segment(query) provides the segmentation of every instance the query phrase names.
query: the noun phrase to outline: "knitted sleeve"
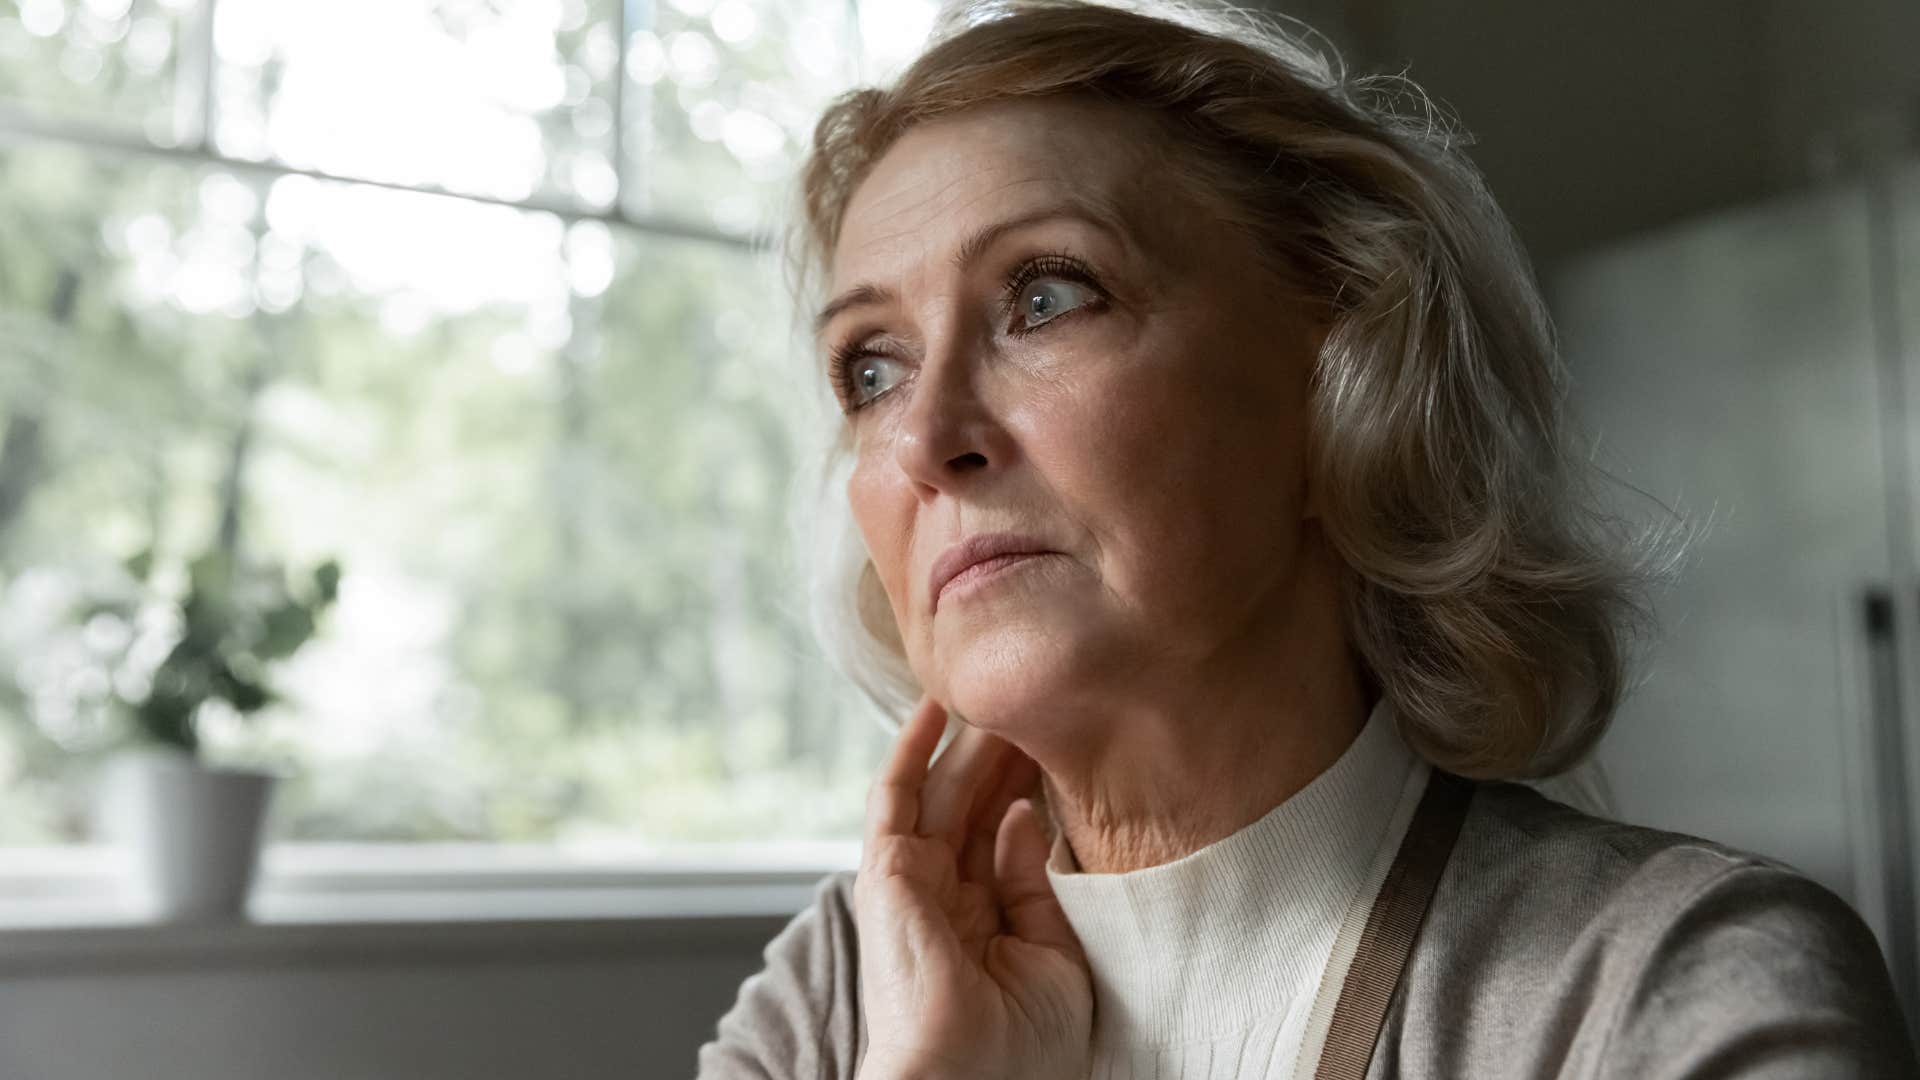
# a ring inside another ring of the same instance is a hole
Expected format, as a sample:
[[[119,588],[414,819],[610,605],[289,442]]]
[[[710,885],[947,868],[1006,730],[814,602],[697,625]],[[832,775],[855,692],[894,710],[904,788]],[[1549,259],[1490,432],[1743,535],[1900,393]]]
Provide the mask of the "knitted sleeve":
[[[851,902],[852,871],[831,874],[821,882],[811,905],[796,916],[764,949],[765,967],[744,982],[733,1007],[719,1021],[715,1039],[702,1046],[698,1059],[698,1080],[853,1080],[865,1043],[857,994],[858,952]]]
[[[1733,865],[1698,885],[1650,938],[1636,980],[1620,990],[1599,1072],[1606,1078],[1667,1078],[1912,1077],[1920,1074],[1881,952],[1872,934],[1850,907],[1823,887],[1783,867],[1756,861]]]

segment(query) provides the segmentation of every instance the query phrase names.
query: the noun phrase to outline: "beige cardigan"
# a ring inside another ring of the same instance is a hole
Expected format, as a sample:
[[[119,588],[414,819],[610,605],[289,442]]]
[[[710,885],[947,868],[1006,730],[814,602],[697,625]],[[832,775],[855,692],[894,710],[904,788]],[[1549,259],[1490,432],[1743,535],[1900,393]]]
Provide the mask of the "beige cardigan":
[[[1920,1077],[1920,1071],[1875,940],[1846,903],[1785,866],[1709,842],[1589,817],[1516,784],[1479,784],[1375,1046],[1369,1078],[1495,1078]],[[749,979],[698,1060],[702,1080],[853,1078],[864,1049],[850,872],[823,880],[815,901],[768,946],[765,970]]]

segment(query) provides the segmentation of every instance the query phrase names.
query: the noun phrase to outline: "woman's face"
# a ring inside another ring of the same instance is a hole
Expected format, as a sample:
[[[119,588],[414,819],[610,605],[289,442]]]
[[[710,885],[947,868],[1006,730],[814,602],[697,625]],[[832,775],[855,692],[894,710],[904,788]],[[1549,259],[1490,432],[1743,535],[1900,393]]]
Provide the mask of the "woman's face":
[[[1050,708],[1083,706],[1139,690],[1144,680],[1192,678],[1285,635],[1311,512],[1304,466],[1307,380],[1319,333],[1258,258],[1251,241],[1175,179],[1165,162],[1173,147],[1145,118],[1116,105],[1061,99],[984,108],[913,128],[880,159],[852,196],[832,263],[819,337],[857,449],[847,494],[915,673],[929,694],[989,729]]]

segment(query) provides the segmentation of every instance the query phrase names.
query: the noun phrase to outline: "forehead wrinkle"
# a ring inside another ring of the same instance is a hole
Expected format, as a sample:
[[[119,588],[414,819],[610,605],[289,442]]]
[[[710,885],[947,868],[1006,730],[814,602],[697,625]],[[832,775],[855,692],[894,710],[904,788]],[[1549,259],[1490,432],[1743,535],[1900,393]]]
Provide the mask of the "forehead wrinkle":
[[[881,213],[878,224],[882,226],[924,207],[926,211],[917,222],[902,223],[897,229],[868,238],[859,245],[862,249],[871,250],[899,240],[907,236],[924,236],[926,221],[938,222],[959,219],[976,208],[978,204],[1024,185],[1049,182],[1051,178],[1033,177],[1003,180],[988,190],[966,194],[955,191],[963,183],[959,176],[942,176],[939,190],[930,192],[908,204],[891,211]]]
[[[1073,195],[1028,211],[1014,214],[976,230],[965,239],[952,254],[950,261],[955,270],[964,270],[1003,236],[1021,229],[1060,220],[1076,220],[1090,224],[1125,247],[1132,248],[1124,218],[1108,200]]]
[[[1124,246],[1131,247],[1128,225],[1129,216],[1122,212],[1119,202],[1106,194],[1074,189],[1063,176],[1043,176],[1004,180],[990,189],[953,199],[928,211],[926,219],[963,221],[979,204],[1029,185],[1068,186],[1068,190],[1052,200],[1025,200],[1029,205],[1014,208],[959,237],[947,261],[955,269],[964,269],[1004,233],[1053,219],[1082,219],[1105,231]],[[923,229],[906,223],[899,228],[861,241],[858,247],[868,251],[894,244],[909,236],[923,236]],[[930,195],[911,206],[898,209],[888,216],[896,219],[937,196]],[[888,291],[885,287],[864,283],[849,291]],[[948,194],[960,181],[950,178],[943,187]],[[926,264],[922,258],[911,265],[918,266]],[[922,249],[932,245],[923,238]]]
[[[837,292],[816,317],[814,323],[815,334],[819,334],[842,312],[851,308],[877,305],[893,302],[899,294],[887,286],[868,281]],[[878,198],[879,208],[875,210],[881,223],[899,219],[958,184],[959,177],[943,176],[938,188],[893,209],[887,209],[887,203],[910,197],[917,184],[909,183],[906,190],[890,192]],[[920,232],[909,222],[893,230],[858,240],[858,250],[868,251],[896,244]],[[847,231],[843,228],[833,259],[835,277],[843,260],[841,255],[847,246]],[[849,220],[853,216],[849,206]]]
[[[940,188],[894,210],[882,212],[881,222],[893,221],[947,195],[946,202],[931,208],[923,218],[939,221],[962,215],[979,202],[1024,184],[1046,182],[1044,178],[1028,178],[1004,181],[995,188],[968,196],[963,202],[953,191],[961,182],[958,176],[942,176]],[[850,308],[888,303],[898,299],[900,291],[872,281],[865,281],[838,292],[815,319],[815,332],[820,333],[840,313]],[[923,257],[911,261],[905,268],[907,274],[928,262],[925,249],[933,245],[925,236],[926,230],[909,221],[896,228],[858,241],[857,249],[863,251],[887,250],[913,238],[920,238]],[[836,269],[841,260],[836,252]]]
[[[856,210],[865,236],[850,238],[844,227],[833,260],[833,272],[845,268],[848,255],[865,255],[883,265],[892,260],[903,278],[929,266],[934,247],[949,237],[933,231],[947,223],[961,223],[980,204],[1034,184],[1063,189],[1053,205],[1068,207],[1105,232],[1131,256],[1145,255],[1140,242],[1151,239],[1156,250],[1167,237],[1146,226],[1160,224],[1145,210],[1155,202],[1147,177],[1165,155],[1164,135],[1148,124],[1126,139],[1084,142],[1084,129],[1052,130],[1040,136],[1054,141],[1039,147],[1022,131],[992,132],[993,150],[984,154],[989,160],[1005,152],[1014,159],[995,162],[1001,175],[985,177],[968,167],[983,155],[970,151],[959,163],[942,138],[926,129],[908,135],[888,156],[919,140],[937,138],[932,147],[916,147],[911,164],[886,176],[887,189],[875,192],[872,173],[862,185],[871,201]],[[842,293],[899,299],[895,291],[870,279]],[[1045,204],[1036,199],[996,216],[1001,221],[1034,216]],[[1089,169],[1079,167],[1086,159],[1076,148],[1102,158],[1117,151],[1117,159]],[[979,252],[965,250],[982,229],[956,239],[955,260]],[[963,190],[982,180],[989,185],[980,190]],[[1089,103],[1067,106],[1077,113],[1085,111]],[[1109,112],[1105,105],[1093,105],[1094,111]],[[899,256],[887,260],[890,248]],[[918,254],[906,249],[915,243]]]

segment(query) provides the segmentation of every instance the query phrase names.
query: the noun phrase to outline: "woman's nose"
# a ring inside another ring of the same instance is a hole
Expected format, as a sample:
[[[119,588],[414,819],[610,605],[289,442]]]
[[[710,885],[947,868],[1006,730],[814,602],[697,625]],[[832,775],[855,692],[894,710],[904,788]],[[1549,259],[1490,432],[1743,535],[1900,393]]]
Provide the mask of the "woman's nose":
[[[925,362],[909,388],[910,398],[897,436],[896,457],[900,468],[912,480],[923,500],[941,492],[952,494],[1004,463],[1008,455],[1006,434],[981,395],[976,370],[956,356]]]

